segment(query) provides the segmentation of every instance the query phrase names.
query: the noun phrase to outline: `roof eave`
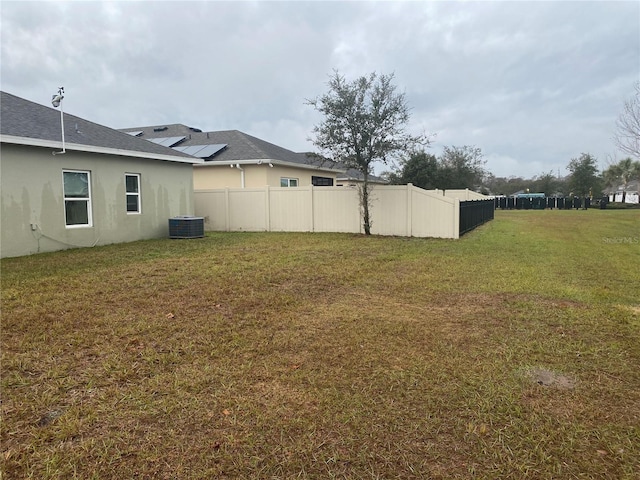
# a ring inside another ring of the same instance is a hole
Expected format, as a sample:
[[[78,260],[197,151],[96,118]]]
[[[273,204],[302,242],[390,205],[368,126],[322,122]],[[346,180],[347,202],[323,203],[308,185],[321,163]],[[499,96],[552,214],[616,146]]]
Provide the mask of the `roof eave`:
[[[361,178],[354,177],[350,176],[339,176],[335,179],[341,181],[348,181],[363,182],[365,181]],[[367,183],[374,183],[378,184],[385,185],[389,184],[389,182],[384,180],[377,179],[373,179],[369,178]]]
[[[204,163],[204,160],[194,157],[189,158],[171,155],[112,148],[87,145],[72,143],[64,143],[64,150],[115,155],[175,162],[193,164],[199,164]],[[61,149],[63,148],[62,142],[25,137],[6,135],[0,135],[0,142],[4,143],[31,146],[48,148]]]
[[[279,160],[259,159],[245,159],[241,160],[226,160],[222,161],[216,160],[207,161],[195,166],[202,167],[224,165],[253,165],[270,164],[287,167],[307,169],[318,171],[323,171],[335,173],[343,173],[347,170],[338,169],[307,164],[304,164]]]

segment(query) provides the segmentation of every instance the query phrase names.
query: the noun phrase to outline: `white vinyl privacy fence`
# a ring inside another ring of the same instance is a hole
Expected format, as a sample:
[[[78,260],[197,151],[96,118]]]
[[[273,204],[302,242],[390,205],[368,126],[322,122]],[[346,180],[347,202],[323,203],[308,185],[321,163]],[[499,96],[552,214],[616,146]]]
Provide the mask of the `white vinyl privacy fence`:
[[[467,201],[486,200],[491,197],[486,196],[468,189],[449,189],[443,192],[445,196],[451,198],[457,198],[461,201]],[[438,190],[438,192],[442,192],[442,190]]]
[[[358,189],[348,187],[309,187],[291,188],[268,187],[258,188],[230,188],[210,190],[195,190],[195,216],[204,217],[205,230],[210,231],[336,232],[351,233],[363,233]],[[410,184],[398,186],[374,186],[371,195],[372,234],[381,235],[452,238],[459,238],[460,200],[443,195],[443,191],[426,191]]]

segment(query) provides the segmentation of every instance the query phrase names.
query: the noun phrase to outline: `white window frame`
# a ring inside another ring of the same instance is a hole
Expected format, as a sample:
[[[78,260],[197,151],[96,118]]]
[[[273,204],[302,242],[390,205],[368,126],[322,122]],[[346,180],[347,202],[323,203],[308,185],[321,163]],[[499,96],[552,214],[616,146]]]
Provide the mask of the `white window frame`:
[[[65,222],[65,227],[69,229],[93,227],[92,214],[92,205],[91,172],[86,170],[81,170],[63,169],[62,174],[63,198],[64,198],[63,205],[63,211]],[[65,177],[65,173],[78,173],[87,175],[88,196],[86,198],[70,197],[66,196],[64,181]],[[67,212],[66,210],[67,202],[85,202],[87,210],[87,224],[67,224]]]
[[[141,202],[141,175],[138,173],[125,173],[125,210],[128,215],[138,215],[142,213]],[[136,178],[137,184],[137,192],[127,192],[127,178],[132,177]],[[137,211],[128,211],[128,200],[131,195],[137,197]]]
[[[299,185],[299,179],[297,178],[281,177],[280,182],[280,186],[283,187],[298,187]],[[282,184],[286,182],[286,186]],[[296,184],[292,185],[292,182]]]

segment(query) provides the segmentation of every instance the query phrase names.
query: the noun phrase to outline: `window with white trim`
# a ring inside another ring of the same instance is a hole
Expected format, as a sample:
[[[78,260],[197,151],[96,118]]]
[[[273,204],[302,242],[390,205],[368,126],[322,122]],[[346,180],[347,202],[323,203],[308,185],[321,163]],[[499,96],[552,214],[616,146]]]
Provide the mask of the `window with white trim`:
[[[126,200],[126,210],[127,214],[137,214],[141,213],[141,205],[140,182],[140,174],[129,174],[125,174]]]
[[[280,181],[280,186],[283,187],[297,187],[298,185],[298,179],[296,178],[288,178],[282,177]]]
[[[91,199],[91,192],[90,171],[63,170],[63,186],[65,210],[65,223],[67,227],[73,227],[92,226]]]

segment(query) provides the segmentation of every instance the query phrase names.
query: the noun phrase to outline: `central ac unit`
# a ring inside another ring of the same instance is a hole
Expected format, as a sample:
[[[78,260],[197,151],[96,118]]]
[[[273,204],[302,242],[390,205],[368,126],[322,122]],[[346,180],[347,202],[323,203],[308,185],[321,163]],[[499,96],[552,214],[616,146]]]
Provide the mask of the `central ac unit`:
[[[200,238],[204,237],[204,217],[184,216],[179,216],[169,219],[169,234],[170,238],[175,239]]]

